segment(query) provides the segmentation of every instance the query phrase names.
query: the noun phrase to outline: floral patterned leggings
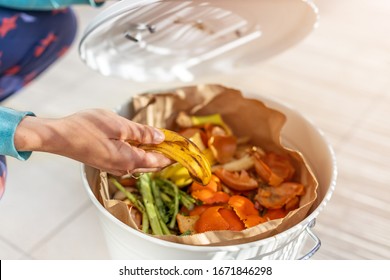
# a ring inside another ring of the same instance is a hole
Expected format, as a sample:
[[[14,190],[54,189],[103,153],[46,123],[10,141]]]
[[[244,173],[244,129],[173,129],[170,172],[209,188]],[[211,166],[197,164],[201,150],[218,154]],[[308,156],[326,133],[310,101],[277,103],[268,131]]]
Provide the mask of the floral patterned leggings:
[[[75,15],[70,8],[48,11],[26,11],[10,9],[0,7],[0,102],[17,92],[38,76],[67,51],[75,37],[77,29],[77,23]],[[6,175],[6,164],[5,157],[0,154],[0,199],[4,192]]]

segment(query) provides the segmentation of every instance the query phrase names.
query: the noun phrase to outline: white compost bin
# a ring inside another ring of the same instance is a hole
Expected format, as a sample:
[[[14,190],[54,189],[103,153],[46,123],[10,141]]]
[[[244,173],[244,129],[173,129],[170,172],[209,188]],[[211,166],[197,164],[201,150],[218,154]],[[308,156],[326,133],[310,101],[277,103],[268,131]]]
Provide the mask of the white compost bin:
[[[237,68],[248,66],[280,52],[298,42],[310,32],[317,23],[318,14],[316,8],[310,1],[294,0],[211,0],[206,2],[199,0],[186,1],[178,0],[124,0],[111,6],[95,18],[87,28],[80,44],[80,56],[87,65],[105,75],[111,75],[143,82],[152,81],[164,82],[179,81],[192,81],[196,78],[217,72],[229,73]],[[227,246],[201,246],[185,245],[161,240],[142,233],[124,224],[108,212],[99,202],[91,190],[99,176],[99,171],[88,166],[82,166],[82,175],[87,192],[98,213],[111,257],[115,259],[308,259],[320,248],[320,240],[312,231],[316,218],[329,200],[334,189],[336,181],[336,164],[333,151],[320,130],[293,109],[249,91],[244,91],[245,96],[261,100],[268,106],[285,113],[287,121],[281,132],[282,143],[286,146],[300,151],[312,169],[319,183],[316,200],[306,218],[298,224],[280,234],[261,240],[243,244]],[[131,98],[118,109],[119,114],[130,118],[132,114],[130,109]],[[306,252],[301,252],[305,241],[312,239],[313,246]]]

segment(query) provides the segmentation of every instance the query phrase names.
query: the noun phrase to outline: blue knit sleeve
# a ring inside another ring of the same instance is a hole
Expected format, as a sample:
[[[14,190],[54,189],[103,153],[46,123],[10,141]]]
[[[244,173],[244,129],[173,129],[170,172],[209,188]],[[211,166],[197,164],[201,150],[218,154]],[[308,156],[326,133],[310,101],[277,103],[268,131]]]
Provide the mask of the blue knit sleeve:
[[[15,148],[14,143],[14,139],[16,128],[22,119],[26,116],[36,116],[31,112],[23,112],[17,111],[4,107],[0,107],[0,155],[6,155],[14,157],[20,160],[27,160],[30,156],[32,152],[28,151],[18,152]]]
[[[97,3],[93,0],[11,0],[13,1],[7,0],[0,0],[0,6],[10,8],[16,9],[31,10],[49,10],[63,8],[73,5],[82,4],[94,6],[94,7],[101,6],[104,2]]]

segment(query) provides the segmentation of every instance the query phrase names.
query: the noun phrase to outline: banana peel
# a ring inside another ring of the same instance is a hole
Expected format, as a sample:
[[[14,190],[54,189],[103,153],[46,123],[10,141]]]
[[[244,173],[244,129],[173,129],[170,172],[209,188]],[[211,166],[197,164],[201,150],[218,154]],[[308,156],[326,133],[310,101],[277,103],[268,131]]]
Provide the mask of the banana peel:
[[[208,184],[211,178],[211,167],[207,158],[195,144],[186,138],[175,132],[165,129],[161,129],[165,136],[165,140],[159,144],[153,144],[133,143],[132,141],[128,141],[130,144],[146,151],[160,152],[161,153],[172,160],[177,162],[187,169],[192,179],[204,185]]]
[[[188,171],[184,166],[179,163],[175,163],[165,168],[158,173],[159,176],[165,179],[169,179],[171,181],[180,188],[188,185],[192,183],[193,181]]]
[[[181,164],[177,162],[165,168],[158,173],[159,176],[165,179],[169,179],[171,181],[180,188],[192,184],[193,180],[187,169]],[[196,135],[200,135],[197,133],[192,137],[189,138],[192,142],[198,146],[202,152],[209,162],[211,167],[212,166],[217,163],[216,159],[214,157],[212,152],[209,148],[205,148],[203,142],[199,141],[200,139]]]

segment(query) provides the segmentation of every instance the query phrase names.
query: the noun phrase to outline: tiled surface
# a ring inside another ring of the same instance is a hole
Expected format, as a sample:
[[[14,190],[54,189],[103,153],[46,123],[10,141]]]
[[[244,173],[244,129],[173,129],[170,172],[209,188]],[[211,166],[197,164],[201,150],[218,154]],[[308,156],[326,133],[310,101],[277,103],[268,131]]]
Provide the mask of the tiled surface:
[[[97,217],[96,209],[90,203],[86,203],[71,215],[58,227],[58,231],[54,233],[45,240],[35,246],[34,250],[31,251],[31,256],[36,259],[107,259],[108,257],[107,251]]]
[[[79,165],[64,158],[55,159],[52,155],[36,153],[28,162],[18,162],[15,160],[9,160],[9,171],[7,183],[7,189],[1,203],[1,222],[2,226],[1,235],[12,237],[15,246],[22,248],[28,252],[33,249],[37,242],[41,242],[54,231],[58,229],[68,217],[73,216],[87,201],[87,197],[80,187],[81,183]]]
[[[281,54],[253,68],[228,77],[210,77],[208,81],[246,89],[283,102],[295,108],[321,128],[336,151],[339,173],[336,191],[328,204],[318,218],[314,230],[322,241],[322,246],[313,259],[390,259],[390,193],[390,178],[388,170],[390,166],[390,112],[388,108],[390,101],[390,6],[389,1],[317,0],[321,15],[320,27],[300,44]],[[28,162],[8,159],[9,175],[5,197],[0,202],[0,259],[105,259],[109,257],[94,206],[90,202],[82,185],[79,163],[51,155],[35,153]],[[53,117],[65,115],[84,108],[93,107],[113,108],[125,102],[133,93],[155,88],[152,84],[138,84],[113,78],[103,77],[87,68],[79,59],[75,45],[70,53],[38,80],[19,94],[6,102],[6,106],[33,111],[38,115]],[[82,29],[97,11],[87,7],[77,8]]]

